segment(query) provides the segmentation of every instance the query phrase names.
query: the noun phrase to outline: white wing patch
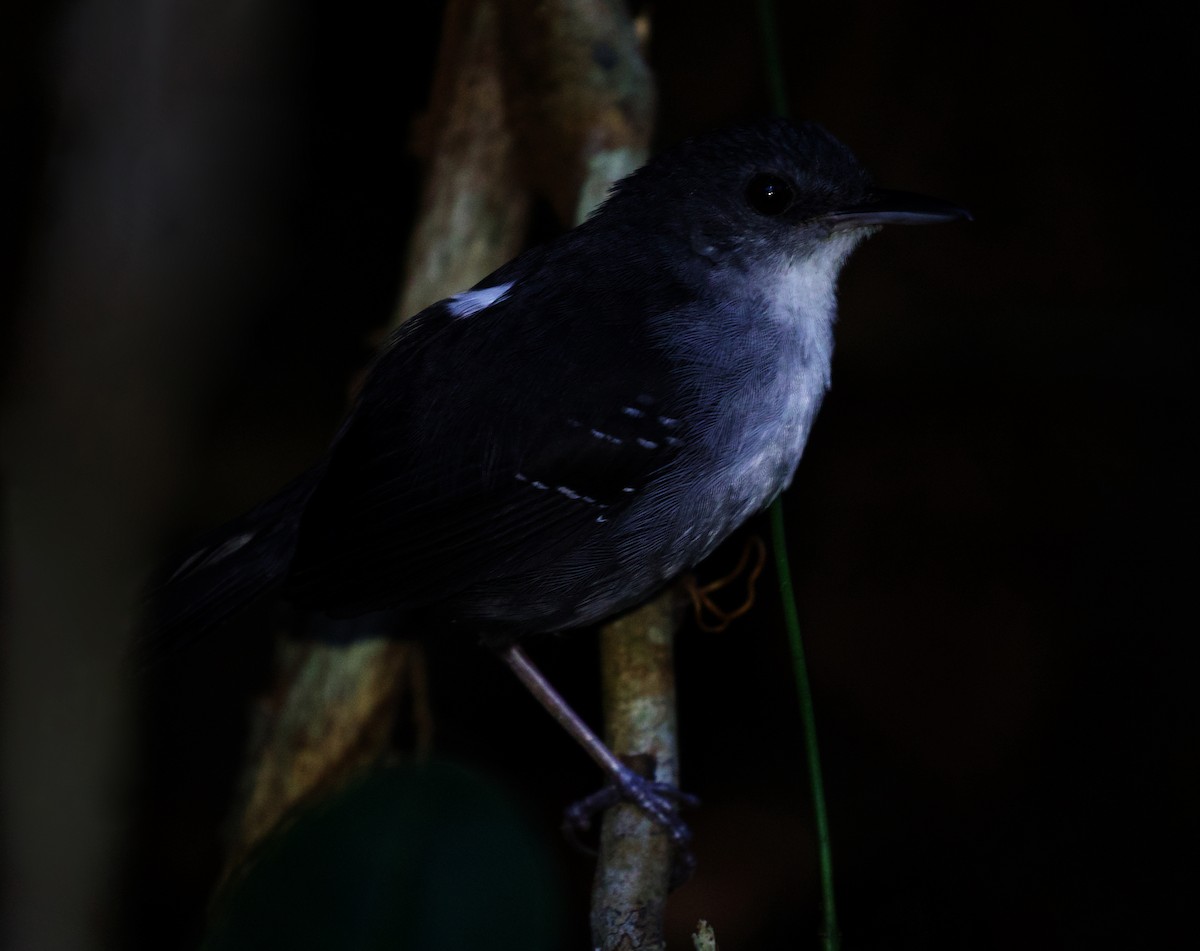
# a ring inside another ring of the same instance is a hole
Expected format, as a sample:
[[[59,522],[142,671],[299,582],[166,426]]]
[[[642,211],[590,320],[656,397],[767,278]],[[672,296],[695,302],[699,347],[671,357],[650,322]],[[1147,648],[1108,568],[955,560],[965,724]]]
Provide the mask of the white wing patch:
[[[445,305],[452,315],[457,318],[466,318],[482,311],[504,298],[512,288],[515,282],[509,282],[491,287],[475,289],[457,294],[447,299]]]
[[[190,571],[206,567],[222,560],[238,551],[254,539],[256,532],[250,531],[229,538],[212,548],[202,549],[188,557],[171,575],[168,579],[168,583],[182,576]]]

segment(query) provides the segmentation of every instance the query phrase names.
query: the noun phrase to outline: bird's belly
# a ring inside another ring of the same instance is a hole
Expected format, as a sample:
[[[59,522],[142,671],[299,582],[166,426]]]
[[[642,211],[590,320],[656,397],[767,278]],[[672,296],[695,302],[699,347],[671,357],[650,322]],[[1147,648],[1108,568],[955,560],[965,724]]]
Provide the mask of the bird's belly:
[[[705,473],[684,483],[657,487],[647,495],[623,527],[625,537],[610,557],[595,561],[590,581],[580,588],[588,594],[573,603],[570,626],[589,624],[617,611],[636,605],[674,578],[702,561],[746,520],[764,508],[789,485],[803,449],[814,409],[799,416],[777,420],[777,425],[755,435],[737,456],[727,456]]]
[[[624,511],[569,547],[558,547],[517,576],[468,597],[465,613],[486,617],[502,617],[528,631],[550,631],[589,625],[642,602],[674,578],[698,564],[746,520],[769,504],[791,481],[824,387],[805,388],[779,376],[752,393],[738,394],[706,431],[688,434],[689,449],[674,465],[645,487]]]

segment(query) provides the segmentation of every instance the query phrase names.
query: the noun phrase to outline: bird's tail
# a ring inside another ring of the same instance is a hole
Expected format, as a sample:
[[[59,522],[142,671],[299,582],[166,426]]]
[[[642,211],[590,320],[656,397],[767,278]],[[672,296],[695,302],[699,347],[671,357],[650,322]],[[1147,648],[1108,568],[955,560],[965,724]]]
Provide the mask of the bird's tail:
[[[301,476],[275,496],[203,537],[183,556],[153,578],[147,588],[137,652],[142,663],[151,662],[215,629],[247,605],[278,588],[284,580],[296,546],[301,514],[323,471],[319,466]]]

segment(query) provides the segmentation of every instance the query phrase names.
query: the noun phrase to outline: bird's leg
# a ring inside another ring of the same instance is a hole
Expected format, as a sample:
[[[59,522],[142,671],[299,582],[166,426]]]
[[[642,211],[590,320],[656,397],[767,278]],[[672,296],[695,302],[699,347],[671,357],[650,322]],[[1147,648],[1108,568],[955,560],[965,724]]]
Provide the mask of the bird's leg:
[[[686,850],[691,838],[690,830],[678,816],[678,804],[695,805],[698,800],[669,784],[656,782],[639,775],[619,759],[573,710],[533,664],[517,644],[509,644],[497,650],[500,656],[538,701],[581,746],[609,777],[611,785],[568,808],[566,818],[569,827],[586,829],[595,813],[623,800],[635,804],[669,835],[673,844],[681,850]]]

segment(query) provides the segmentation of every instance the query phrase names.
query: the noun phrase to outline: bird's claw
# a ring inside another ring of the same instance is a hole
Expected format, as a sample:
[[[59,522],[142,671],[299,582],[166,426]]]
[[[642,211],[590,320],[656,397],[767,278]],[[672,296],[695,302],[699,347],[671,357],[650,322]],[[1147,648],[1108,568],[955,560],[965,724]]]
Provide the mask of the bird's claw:
[[[578,847],[586,851],[579,839],[579,833],[589,830],[596,815],[621,802],[627,802],[637,806],[660,828],[667,834],[675,850],[677,870],[672,876],[677,882],[686,880],[694,866],[694,859],[690,853],[691,831],[679,815],[680,805],[693,807],[699,804],[698,798],[670,784],[647,779],[626,768],[601,789],[568,807],[564,816],[564,829],[569,839]]]

